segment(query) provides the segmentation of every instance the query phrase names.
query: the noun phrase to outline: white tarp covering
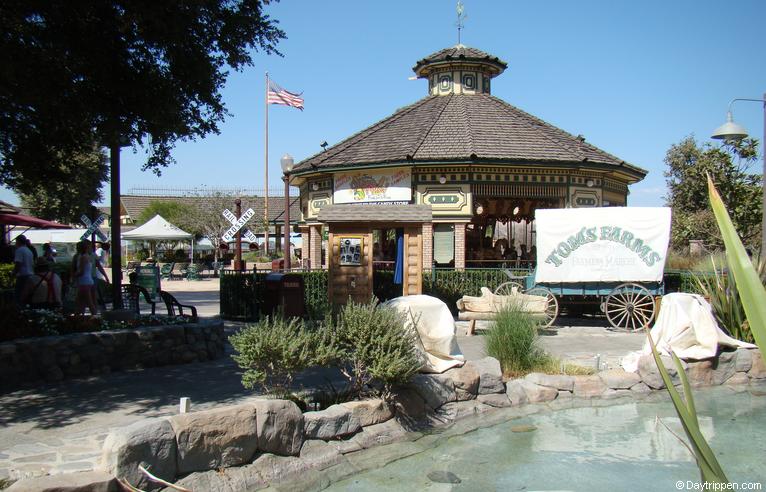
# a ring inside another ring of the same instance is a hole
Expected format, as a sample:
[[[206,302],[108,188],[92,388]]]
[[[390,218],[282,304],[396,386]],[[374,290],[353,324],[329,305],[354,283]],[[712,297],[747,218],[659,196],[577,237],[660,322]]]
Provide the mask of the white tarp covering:
[[[422,345],[418,348],[424,353],[426,361],[420,371],[426,373],[441,373],[453,367],[462,366],[465,360],[457,343],[454,319],[449,309],[445,303],[434,297],[423,295],[413,295],[391,299],[384,304],[406,314],[410,327],[413,319],[418,320],[417,331]]]
[[[663,296],[660,311],[655,324],[650,333],[659,352],[664,355],[669,355],[671,350],[681,359],[706,359],[716,356],[719,345],[733,347],[756,348],[754,345],[731,338],[720,329],[714,317],[710,304],[701,296],[695,294],[673,293]],[[627,372],[637,371],[638,360],[642,355],[651,354],[651,348],[647,339],[641,351],[631,353],[623,358],[622,365]]]
[[[192,234],[186,232],[169,222],[159,215],[155,215],[153,218],[141,226],[128,232],[122,233],[122,239],[129,240],[165,241],[174,240],[188,240],[192,238]]]
[[[671,214],[670,208],[660,207],[606,207],[602,208],[561,209],[542,209],[535,212],[537,260],[536,282],[596,282],[619,281],[656,282],[662,281],[663,270],[669,241]]]

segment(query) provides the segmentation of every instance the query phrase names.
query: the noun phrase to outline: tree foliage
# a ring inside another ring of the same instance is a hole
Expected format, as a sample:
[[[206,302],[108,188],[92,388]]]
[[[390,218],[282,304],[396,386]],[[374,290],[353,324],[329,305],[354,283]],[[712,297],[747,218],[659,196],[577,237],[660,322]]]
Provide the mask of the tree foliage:
[[[198,236],[207,238],[214,247],[214,253],[217,261],[220,247],[223,242],[222,236],[231,227],[231,223],[222,215],[224,208],[234,212],[236,196],[220,192],[207,192],[203,191],[189,196],[194,198],[197,205],[190,211],[183,221],[188,231]],[[245,228],[256,234],[265,231],[265,226],[261,217],[255,217],[246,224]],[[241,197],[241,207],[244,211],[256,204],[247,197]]]
[[[691,136],[670,147],[665,158],[667,169],[665,173],[668,190],[665,203],[673,209],[671,240],[672,247],[680,249],[687,247],[689,240],[702,239],[709,248],[717,249],[722,246],[720,232],[713,226],[715,219],[710,209],[707,195],[706,174],[710,175],[730,209],[731,218],[746,245],[758,247],[760,242],[762,200],[761,175],[749,172],[749,168],[757,159],[758,140],[746,139],[737,143],[727,143],[719,147],[709,144],[700,144]]]
[[[189,214],[193,212],[193,207],[179,201],[167,200],[152,200],[146,208],[141,212],[136,221],[137,225],[143,225],[157,215],[159,215],[169,222],[183,229]]]
[[[77,152],[67,157],[59,153],[57,159],[51,164],[63,178],[59,181],[40,182],[35,176],[22,178],[17,183],[16,190],[19,192],[23,206],[30,209],[33,215],[41,218],[69,223],[79,223],[81,214],[90,214],[92,204],[102,200],[102,184],[107,179],[108,171],[106,157],[101,149],[92,146],[89,151]]]
[[[226,82],[229,67],[237,71],[251,64],[253,50],[277,54],[276,45],[285,35],[262,9],[270,0],[217,0],[136,2],[125,0],[51,0],[47,1],[7,0],[0,2],[0,183],[16,188],[67,182],[72,173],[50,162],[91,149],[94,140],[103,146],[121,142],[147,146],[145,167],[158,173],[173,160],[170,153],[177,140],[193,140],[217,131],[227,113],[220,92]]]

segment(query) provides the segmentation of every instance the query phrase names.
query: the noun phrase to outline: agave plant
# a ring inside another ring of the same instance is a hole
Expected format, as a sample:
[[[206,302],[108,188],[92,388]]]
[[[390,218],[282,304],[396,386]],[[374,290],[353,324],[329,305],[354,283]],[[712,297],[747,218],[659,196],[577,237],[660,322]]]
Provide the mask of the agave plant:
[[[712,256],[709,261],[712,266],[712,274],[708,272],[694,274],[693,279],[699,292],[708,299],[713,309],[714,314],[720,326],[726,329],[732,337],[751,343],[753,342],[753,338],[740,295],[728,264],[728,260],[724,260],[724,267],[719,268]],[[766,274],[766,260],[753,260],[759,278],[763,279]]]
[[[727,297],[736,296],[739,300],[726,299],[728,310],[733,302],[740,302],[750,333],[763,354],[766,343],[766,289],[763,284],[762,277],[755,269],[733,225],[723,202],[709,175],[708,186],[710,202],[723,237],[729,273],[733,275],[734,282],[728,281],[729,290],[720,288],[723,284],[716,284],[716,291],[726,293]],[[693,398],[687,379],[680,362],[675,354],[671,354],[681,379],[684,396],[683,400],[675,387],[656,349],[653,338],[647,333],[656,364],[668,391],[689,442],[687,446],[695,457],[703,482],[727,484],[728,480],[709,445],[700,430]],[[716,273],[716,281],[720,280],[720,276]]]

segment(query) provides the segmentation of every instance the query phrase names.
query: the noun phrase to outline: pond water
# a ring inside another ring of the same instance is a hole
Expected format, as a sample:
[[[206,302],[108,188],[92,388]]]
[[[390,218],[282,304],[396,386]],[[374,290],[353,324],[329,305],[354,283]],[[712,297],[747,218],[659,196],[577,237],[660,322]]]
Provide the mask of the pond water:
[[[689,451],[657,420],[657,416],[682,437],[683,432],[669,399],[662,397],[661,401],[626,402],[604,407],[585,407],[539,413],[447,438],[422,452],[333,484],[327,490],[339,491],[422,490],[530,491],[541,490],[581,490],[585,491],[618,490],[678,490],[675,483],[685,481],[699,482],[699,473]],[[736,392],[726,387],[693,390],[701,427],[731,482],[766,482],[766,391]],[[456,484],[444,483],[444,472],[438,482],[428,479],[446,471],[453,473],[461,482]],[[535,431],[517,432],[520,426],[535,426]]]

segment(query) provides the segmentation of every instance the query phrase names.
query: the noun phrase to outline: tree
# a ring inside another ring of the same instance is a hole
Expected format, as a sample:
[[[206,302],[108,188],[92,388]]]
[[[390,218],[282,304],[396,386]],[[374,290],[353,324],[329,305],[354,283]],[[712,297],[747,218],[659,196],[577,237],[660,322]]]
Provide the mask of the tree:
[[[0,183],[16,189],[23,183],[32,189],[35,185],[46,189],[54,183],[66,183],[71,174],[59,166],[49,165],[60,157],[90,150],[94,140],[105,146],[121,142],[146,145],[148,156],[143,168],[157,172],[174,161],[170,154],[176,140],[195,140],[217,131],[227,113],[220,92],[226,81],[229,67],[237,71],[252,64],[252,52],[257,50],[279,55],[275,45],[286,36],[262,10],[269,0],[167,0],[152,2],[132,2],[125,0],[52,0],[34,3],[27,0],[5,0],[0,3]]]
[[[141,212],[136,221],[137,225],[143,225],[157,215],[161,216],[169,222],[183,229],[185,217],[193,212],[193,207],[179,201],[171,200],[152,200],[146,208]]]
[[[88,152],[78,152],[68,157],[60,154],[55,162],[55,166],[64,178],[60,181],[41,183],[34,177],[20,179],[17,184],[16,189],[20,194],[23,206],[29,208],[35,216],[50,220],[56,220],[65,223],[79,223],[81,214],[90,214],[92,204],[102,200],[101,184],[107,179],[108,169],[106,157],[101,149],[92,146]]]
[[[762,201],[761,175],[749,172],[749,167],[757,160],[758,140],[748,139],[735,143],[726,143],[720,147],[709,144],[700,145],[690,136],[671,146],[666,155],[665,162],[668,167],[665,174],[668,190],[665,203],[673,209],[671,237],[672,246],[679,249],[688,246],[689,240],[702,239],[709,248],[720,248],[722,244],[720,233],[714,226],[715,220],[708,202],[706,174],[710,174],[729,209],[732,220],[745,245],[760,248]]]
[[[235,204],[236,196],[219,192],[201,192],[193,195],[198,204],[190,212],[185,219],[185,223],[189,231],[201,237],[205,237],[210,241],[214,248],[215,261],[218,261],[220,248],[223,243],[222,235],[233,225],[221,214],[225,208],[233,212]],[[256,234],[265,230],[264,224],[254,217],[245,227]],[[241,196],[241,206],[243,211],[255,205],[251,198]]]

